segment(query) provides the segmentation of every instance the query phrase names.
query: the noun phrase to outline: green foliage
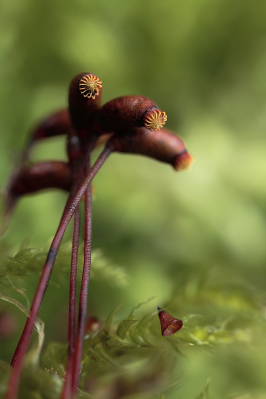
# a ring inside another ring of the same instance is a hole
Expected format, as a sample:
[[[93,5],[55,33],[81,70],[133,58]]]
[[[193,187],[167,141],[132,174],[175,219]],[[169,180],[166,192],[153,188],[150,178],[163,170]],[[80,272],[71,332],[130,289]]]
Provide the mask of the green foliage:
[[[135,306],[124,318],[121,306],[113,310],[105,320],[101,320],[99,329],[93,332],[88,332],[85,338],[85,353],[81,381],[81,389],[79,399],[89,397],[88,390],[96,398],[108,398],[115,392],[122,398],[153,398],[160,393],[167,398],[192,397],[199,399],[208,399],[214,389],[217,393],[217,378],[211,367],[218,357],[220,364],[215,368],[225,375],[228,360],[225,354],[229,352],[235,368],[239,362],[247,365],[255,361],[259,350],[258,344],[265,328],[265,320],[262,307],[253,291],[238,284],[221,284],[199,281],[195,278],[182,287],[170,300],[167,309],[183,319],[185,327],[171,337],[162,337],[157,313],[153,304],[154,298]],[[64,379],[67,349],[66,344],[61,342],[48,342],[40,358],[39,357],[43,338],[42,321],[37,326],[39,344],[29,353],[23,378],[21,398],[38,398],[53,399],[58,397]],[[25,300],[27,293],[23,288],[23,283],[32,277],[41,266],[44,259],[42,252],[23,249],[2,262],[7,266],[4,274],[7,282],[1,287],[7,289],[8,281],[11,290]],[[111,263],[97,250],[93,257],[94,274],[92,284],[103,282],[104,286],[112,280],[117,290],[118,275],[122,276],[122,286],[129,277]],[[67,280],[62,280],[65,259],[70,257],[70,244],[66,243],[58,259],[57,270],[54,277],[54,284],[62,285]],[[198,378],[195,385],[191,390],[190,378],[193,373],[192,362],[201,367],[200,362],[204,364],[200,374],[205,381],[209,379],[205,388],[201,388],[203,380]],[[21,311],[27,313],[26,308],[18,300],[1,295],[0,299],[13,305]],[[265,384],[255,373],[248,383],[259,391]],[[1,377],[2,391],[3,393],[9,367],[3,363]],[[225,397],[232,398],[227,394],[235,394],[234,382]],[[249,353],[241,354],[240,349],[249,346]],[[182,302],[182,312],[177,310]],[[27,267],[34,262],[36,267]],[[241,366],[239,372],[244,372]]]

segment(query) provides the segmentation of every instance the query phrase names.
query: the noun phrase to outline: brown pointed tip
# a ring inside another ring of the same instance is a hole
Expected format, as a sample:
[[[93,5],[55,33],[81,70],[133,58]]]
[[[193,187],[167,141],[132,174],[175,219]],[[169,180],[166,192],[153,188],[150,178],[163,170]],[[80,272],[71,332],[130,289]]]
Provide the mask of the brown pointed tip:
[[[162,111],[158,109],[153,109],[153,110],[146,112],[144,119],[144,127],[150,130],[159,130],[165,126],[167,120],[167,116],[166,112]]]
[[[101,88],[102,90],[103,83],[97,75],[90,73],[82,76],[79,82],[79,90],[83,97],[90,99],[94,99],[99,95]]]
[[[171,315],[167,312],[162,309],[163,308],[158,307],[158,314],[160,321],[161,327],[161,331],[163,336],[170,336],[174,334],[183,327],[183,321],[176,318]]]
[[[194,159],[190,153],[186,151],[180,155],[176,156],[176,157],[174,161],[173,166],[176,171],[188,169],[193,164],[194,160]]]

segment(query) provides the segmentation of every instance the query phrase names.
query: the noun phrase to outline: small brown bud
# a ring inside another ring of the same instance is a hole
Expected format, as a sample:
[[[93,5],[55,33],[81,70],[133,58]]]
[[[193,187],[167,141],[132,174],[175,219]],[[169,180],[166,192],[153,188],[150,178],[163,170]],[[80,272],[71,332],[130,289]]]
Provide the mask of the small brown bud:
[[[158,314],[160,321],[161,327],[161,331],[163,336],[170,336],[174,334],[183,327],[183,321],[178,319],[174,317],[164,310],[162,308],[158,307]]]
[[[96,331],[101,327],[101,323],[97,317],[93,316],[89,316],[87,320],[86,330],[85,328],[86,334],[88,334]]]

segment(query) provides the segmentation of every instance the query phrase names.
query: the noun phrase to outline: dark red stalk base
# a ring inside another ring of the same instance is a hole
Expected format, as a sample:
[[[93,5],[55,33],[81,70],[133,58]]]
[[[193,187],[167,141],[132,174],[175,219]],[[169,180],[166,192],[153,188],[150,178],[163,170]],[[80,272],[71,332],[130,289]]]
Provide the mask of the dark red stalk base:
[[[112,151],[111,146],[107,146],[100,155],[92,168],[84,180],[84,181],[73,198],[67,202],[58,228],[55,235],[48,253],[46,261],[40,278],[39,283],[32,305],[31,309],[22,334],[18,344],[11,363],[13,367],[13,370],[10,377],[6,399],[15,399],[17,395],[24,358],[29,345],[32,333],[40,307],[50,279],[52,271],[60,245],[66,229],[78,205],[88,186],[108,158]]]

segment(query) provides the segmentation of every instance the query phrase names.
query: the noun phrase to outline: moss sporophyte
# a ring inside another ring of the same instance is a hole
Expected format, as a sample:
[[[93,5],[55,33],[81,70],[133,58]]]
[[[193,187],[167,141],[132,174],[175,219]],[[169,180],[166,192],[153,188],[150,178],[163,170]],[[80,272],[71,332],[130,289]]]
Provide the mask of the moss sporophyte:
[[[69,294],[68,343],[68,362],[62,394],[63,399],[75,397],[78,388],[83,351],[84,335],[86,331],[88,285],[90,281],[92,237],[92,204],[91,183],[112,152],[140,154],[171,165],[177,171],[187,168],[193,161],[182,139],[163,127],[167,120],[167,113],[162,111],[154,101],[144,96],[125,96],[114,99],[101,106],[103,83],[99,77],[92,73],[79,73],[70,83],[68,99],[68,108],[57,111],[43,120],[35,128],[17,166],[16,170],[11,177],[7,188],[6,205],[6,221],[10,217],[17,202],[22,196],[49,188],[61,189],[69,193],[61,219],[49,250],[27,320],[11,362],[12,367],[6,399],[13,399],[17,398],[24,359],[29,346],[33,330],[51,275],[64,234],[73,216],[74,219]],[[40,141],[56,135],[67,135],[67,162],[59,161],[47,161],[29,165],[28,161],[31,153],[31,148]],[[84,235],[83,273],[79,295],[79,304],[77,300],[77,274],[80,239],[80,202],[84,203],[85,216]],[[162,331],[162,335],[170,335],[182,327],[182,322],[159,310]],[[105,146],[95,163],[91,165],[91,153],[99,145]]]

